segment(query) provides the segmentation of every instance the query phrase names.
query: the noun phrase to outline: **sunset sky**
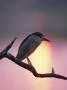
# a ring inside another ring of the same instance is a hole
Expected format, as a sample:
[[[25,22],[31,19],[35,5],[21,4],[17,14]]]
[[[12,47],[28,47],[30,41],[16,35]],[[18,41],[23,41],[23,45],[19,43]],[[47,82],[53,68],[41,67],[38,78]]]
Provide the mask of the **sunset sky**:
[[[44,42],[41,43],[41,44],[31,56],[29,57],[32,63],[35,67],[38,72],[41,73],[49,73],[51,72],[51,68],[54,67],[56,73],[67,76],[67,29],[67,24],[66,19],[67,9],[66,2],[63,0],[0,0],[0,51],[6,47],[10,42],[13,38],[17,36],[18,38],[9,52],[16,56],[19,46],[23,39],[28,35],[33,32],[34,32],[38,31],[43,33],[45,36],[46,37],[52,41],[50,43]],[[57,79],[53,78],[36,78],[28,71],[23,68],[22,68],[14,63],[8,59],[7,58],[3,58],[0,62],[0,90],[67,90],[67,81]]]

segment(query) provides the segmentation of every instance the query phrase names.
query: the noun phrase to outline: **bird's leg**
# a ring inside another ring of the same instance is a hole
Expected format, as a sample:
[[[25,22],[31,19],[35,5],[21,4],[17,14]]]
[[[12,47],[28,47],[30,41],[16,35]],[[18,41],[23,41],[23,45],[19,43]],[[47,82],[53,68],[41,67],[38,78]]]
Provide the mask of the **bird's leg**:
[[[29,58],[27,57],[28,64],[31,65],[32,65],[32,64]]]

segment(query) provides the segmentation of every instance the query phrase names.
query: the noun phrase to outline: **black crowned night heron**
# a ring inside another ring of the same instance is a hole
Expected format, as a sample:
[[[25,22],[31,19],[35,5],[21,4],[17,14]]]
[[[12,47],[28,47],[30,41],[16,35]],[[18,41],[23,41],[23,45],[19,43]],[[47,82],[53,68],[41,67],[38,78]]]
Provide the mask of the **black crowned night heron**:
[[[26,37],[20,45],[20,48],[19,46],[18,52],[16,58],[17,58],[21,61],[26,58],[27,58],[28,62],[28,64],[31,63],[28,57],[31,53],[32,54],[41,43],[43,41],[48,41],[49,43],[49,40],[45,38],[43,34],[39,32],[35,32]]]

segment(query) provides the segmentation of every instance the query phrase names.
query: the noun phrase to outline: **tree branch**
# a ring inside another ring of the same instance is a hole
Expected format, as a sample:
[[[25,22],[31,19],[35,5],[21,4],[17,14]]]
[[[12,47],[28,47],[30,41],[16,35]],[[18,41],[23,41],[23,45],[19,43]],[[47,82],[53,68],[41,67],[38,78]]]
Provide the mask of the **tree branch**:
[[[16,39],[16,37],[4,50],[0,52],[0,59],[4,58],[5,57],[9,59],[18,65],[26,69],[32,73],[35,77],[45,78],[49,78],[47,77],[52,78],[56,78],[60,79],[67,80],[67,77],[63,76],[64,75],[55,74],[54,68],[52,68],[52,72],[51,73],[41,74],[37,73],[37,72],[33,65],[30,65],[23,62],[19,62],[21,61],[7,51],[12,47],[12,46]]]

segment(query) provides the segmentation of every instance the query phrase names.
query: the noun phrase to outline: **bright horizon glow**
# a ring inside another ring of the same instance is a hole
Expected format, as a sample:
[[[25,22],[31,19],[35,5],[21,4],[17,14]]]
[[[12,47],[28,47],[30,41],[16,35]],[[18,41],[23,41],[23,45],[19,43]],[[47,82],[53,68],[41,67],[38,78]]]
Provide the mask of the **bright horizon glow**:
[[[32,55],[29,57],[32,63],[36,69],[38,73],[39,72],[42,73],[43,72],[44,73],[49,71],[49,68],[51,64],[51,51],[50,44],[46,42],[42,42]]]

